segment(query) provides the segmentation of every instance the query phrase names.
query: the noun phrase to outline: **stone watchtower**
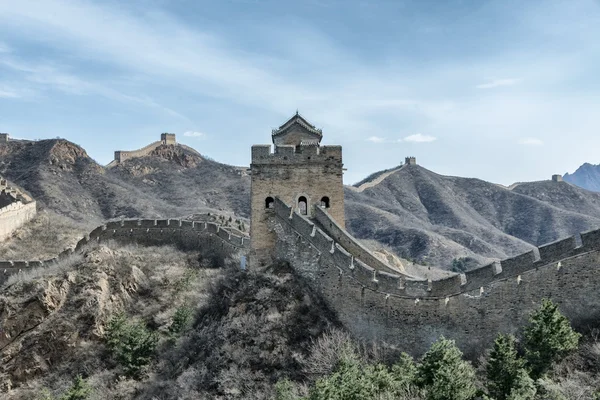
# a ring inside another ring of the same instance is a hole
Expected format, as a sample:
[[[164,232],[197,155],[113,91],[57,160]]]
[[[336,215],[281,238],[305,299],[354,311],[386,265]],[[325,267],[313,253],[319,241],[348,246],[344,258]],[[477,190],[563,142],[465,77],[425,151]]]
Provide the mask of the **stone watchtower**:
[[[272,131],[272,139],[275,151],[271,153],[271,145],[253,145],[251,159],[251,243],[253,264],[262,264],[270,259],[277,239],[268,222],[273,215],[274,198],[278,197],[287,204],[293,207],[301,214],[311,218],[314,206],[325,207],[332,217],[344,228],[344,207],[342,146],[321,146],[322,132],[297,113],[277,129]]]

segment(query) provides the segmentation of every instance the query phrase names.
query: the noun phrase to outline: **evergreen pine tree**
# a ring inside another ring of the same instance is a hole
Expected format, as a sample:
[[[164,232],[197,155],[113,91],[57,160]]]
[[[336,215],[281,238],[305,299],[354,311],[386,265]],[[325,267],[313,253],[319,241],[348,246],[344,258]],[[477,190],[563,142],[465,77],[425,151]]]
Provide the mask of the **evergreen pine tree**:
[[[507,399],[514,385],[516,380],[524,366],[524,360],[518,357],[516,346],[516,339],[511,335],[507,335],[499,334],[494,342],[494,346],[490,353],[488,361],[487,369],[488,391],[491,397],[497,400],[503,400]]]
[[[454,341],[441,337],[438,341],[434,343],[424,356],[421,363],[418,368],[417,383],[420,387],[427,389],[427,396],[428,400],[468,400],[473,398],[476,393],[476,388],[474,384],[475,378],[475,372],[472,366],[466,361],[462,359],[462,353],[456,346]]]
[[[558,311],[558,306],[548,299],[544,299],[539,310],[533,313],[529,320],[529,324],[525,329],[525,354],[531,377],[537,379],[547,372],[554,362],[571,351],[577,349],[580,336],[577,332],[573,331],[567,318]]]

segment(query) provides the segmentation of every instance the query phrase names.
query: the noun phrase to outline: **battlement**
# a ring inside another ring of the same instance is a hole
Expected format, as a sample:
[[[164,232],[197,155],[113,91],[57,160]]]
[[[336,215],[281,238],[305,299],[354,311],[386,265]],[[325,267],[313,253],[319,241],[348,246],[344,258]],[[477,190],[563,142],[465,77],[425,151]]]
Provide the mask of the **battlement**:
[[[319,146],[317,143],[309,142],[303,142],[299,146],[289,145],[278,145],[274,146],[274,153],[271,152],[271,145],[253,145],[251,154],[252,164],[302,164],[309,163],[313,164],[320,163],[342,164],[342,146]]]
[[[412,156],[405,158],[405,165],[417,165],[416,157]]]
[[[0,143],[4,142],[8,142],[10,137],[11,136],[7,133],[0,133]]]
[[[11,275],[23,272],[28,268],[46,266],[80,252],[90,243],[108,240],[115,240],[122,243],[133,243],[145,245],[156,245],[173,244],[185,249],[196,249],[200,250],[212,248],[222,248],[227,247],[233,251],[244,250],[250,245],[248,237],[237,235],[220,225],[212,222],[181,220],[177,219],[126,219],[128,220],[111,221],[97,227],[78,241],[74,248],[66,249],[55,257],[45,260],[32,260],[28,261],[16,260],[0,261],[0,284]]]
[[[600,229],[583,233],[581,235],[582,246],[578,247],[574,236],[538,247],[539,258],[534,250],[466,272],[463,277],[457,274],[437,280],[426,280],[413,278],[392,269],[377,258],[336,223],[326,211],[317,207],[314,213],[318,226],[300,215],[278,198],[275,198],[275,214],[288,225],[308,243],[321,253],[330,255],[338,269],[358,280],[363,286],[388,295],[417,298],[422,300],[456,296],[476,290],[510,278],[517,278],[524,274],[588,252],[600,250]]]
[[[529,314],[543,298],[552,298],[576,326],[583,327],[591,321],[600,319],[600,298],[597,294],[600,281],[597,269],[600,264],[600,229],[582,233],[580,247],[576,237],[565,238],[519,255],[469,271],[462,275],[456,274],[439,279],[429,280],[381,270],[378,266],[356,256],[344,242],[344,238],[333,231],[325,232],[322,228],[330,223],[326,212],[317,212],[321,220],[313,222],[298,214],[295,210],[276,197],[274,204],[274,217],[271,227],[277,234],[276,258],[287,260],[299,274],[316,286],[347,328],[362,338],[387,341],[414,355],[424,352],[441,335],[455,339],[469,357],[490,346],[498,332],[513,333],[521,327]]]

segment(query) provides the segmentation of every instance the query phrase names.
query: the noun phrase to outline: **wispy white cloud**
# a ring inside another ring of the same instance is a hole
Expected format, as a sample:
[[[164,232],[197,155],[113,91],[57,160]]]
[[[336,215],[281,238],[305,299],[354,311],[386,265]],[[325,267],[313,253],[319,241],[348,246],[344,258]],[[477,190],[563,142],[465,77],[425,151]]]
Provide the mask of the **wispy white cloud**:
[[[0,86],[0,98],[17,98],[21,97],[17,92],[12,90],[13,89],[6,88],[2,88],[4,87]]]
[[[522,81],[521,79],[511,78],[507,78],[505,79],[497,79],[484,83],[477,85],[476,88],[481,89],[488,89],[500,87],[505,86],[512,86],[517,84],[521,82]]]
[[[519,140],[519,144],[523,145],[534,146],[539,146],[543,145],[543,141],[541,139],[528,137],[529,138],[523,138]]]
[[[437,140],[437,138],[433,136],[428,135],[424,135],[420,133],[418,133],[406,137],[402,139],[399,139],[399,141],[417,143],[429,143]]]
[[[386,142],[386,139],[381,137],[376,136],[372,136],[368,138],[365,140],[375,143],[382,143]]]
[[[202,132],[194,131],[185,131],[183,135],[187,137],[201,138],[205,138],[206,136],[206,134]]]

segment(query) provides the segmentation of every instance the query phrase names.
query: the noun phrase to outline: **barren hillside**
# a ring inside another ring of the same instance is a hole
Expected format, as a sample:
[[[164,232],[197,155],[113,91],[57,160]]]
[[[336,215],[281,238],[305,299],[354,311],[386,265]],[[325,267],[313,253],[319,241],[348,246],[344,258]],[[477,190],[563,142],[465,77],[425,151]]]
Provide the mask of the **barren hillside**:
[[[345,191],[347,229],[370,247],[395,253],[404,258],[448,268],[460,257],[470,267],[495,259],[515,255],[542,244],[589,229],[600,226],[600,195],[576,187],[567,183],[538,182],[518,184],[512,191],[478,179],[441,176],[416,164],[375,173],[361,182],[360,189],[348,186]],[[191,149],[181,146],[163,145],[146,157],[128,160],[110,169],[99,165],[79,146],[64,140],[45,140],[36,142],[16,141],[0,144],[0,173],[29,191],[41,206],[77,221],[79,226],[96,225],[99,221],[119,217],[176,217],[205,212],[234,213],[240,217],[249,217],[250,179],[246,168],[226,165],[207,159]]]
[[[178,146],[160,146],[148,157],[130,160],[112,169],[106,169],[89,157],[84,149],[68,141],[57,139],[34,142],[26,141],[11,141],[0,145],[0,172],[30,192],[42,207],[48,208],[78,221],[94,222],[117,217],[175,217],[200,212],[223,210],[243,216],[248,216],[249,179],[243,175],[243,169],[222,164],[206,159],[195,152]]]
[[[346,190],[347,227],[358,238],[375,240],[390,247],[399,254],[447,267],[457,257],[472,257],[482,262],[490,258],[502,258],[515,255],[530,249],[532,245],[541,245],[586,230],[600,226],[599,197],[595,194],[564,183],[557,184],[547,183],[521,185],[512,191],[478,179],[441,176],[420,166],[410,165],[395,172],[379,183],[362,191]]]

